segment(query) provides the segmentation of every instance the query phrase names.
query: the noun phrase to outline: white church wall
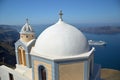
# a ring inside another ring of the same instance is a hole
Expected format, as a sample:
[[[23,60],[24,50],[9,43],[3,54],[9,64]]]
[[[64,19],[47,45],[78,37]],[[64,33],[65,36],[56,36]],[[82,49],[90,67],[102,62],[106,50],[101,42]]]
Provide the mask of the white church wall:
[[[9,76],[7,71],[4,71],[6,70],[1,67],[3,66],[0,66],[0,74],[1,80],[9,80]]]
[[[19,61],[18,56],[19,58],[18,53],[18,47],[21,46],[24,48],[26,57],[26,65],[29,69],[30,68],[32,67],[31,62],[31,58],[30,54],[31,48],[35,43],[35,41],[34,39],[31,43],[27,44],[29,45],[25,44],[19,40],[15,43],[15,48],[16,56],[17,64],[19,64]]]
[[[17,72],[13,69],[10,68],[3,65],[4,66],[0,66],[0,74],[1,80],[10,80],[9,77],[10,77],[9,74],[13,74],[12,75],[14,79],[15,80],[30,80],[30,79],[21,74]]]

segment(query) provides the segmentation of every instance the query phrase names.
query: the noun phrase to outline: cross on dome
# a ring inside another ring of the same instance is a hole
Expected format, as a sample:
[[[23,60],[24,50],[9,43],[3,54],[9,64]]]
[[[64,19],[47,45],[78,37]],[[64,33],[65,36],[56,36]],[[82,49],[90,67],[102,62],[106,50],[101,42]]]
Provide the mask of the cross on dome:
[[[62,10],[60,10],[59,17],[60,20],[63,21],[62,16],[63,15]]]
[[[26,23],[28,23],[28,18],[26,18]]]

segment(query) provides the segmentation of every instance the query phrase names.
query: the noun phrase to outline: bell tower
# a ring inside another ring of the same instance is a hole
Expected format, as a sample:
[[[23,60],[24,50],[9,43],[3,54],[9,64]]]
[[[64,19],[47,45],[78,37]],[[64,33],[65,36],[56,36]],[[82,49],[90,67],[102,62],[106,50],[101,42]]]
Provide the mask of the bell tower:
[[[20,38],[15,44],[16,58],[17,62],[16,67],[19,68],[20,66],[24,67],[31,68],[31,55],[30,57],[31,48],[34,46],[35,42],[36,38],[35,40],[35,35],[34,31],[30,25],[28,21],[28,19],[26,19],[26,22],[23,26],[20,32]]]
[[[24,42],[28,42],[33,39],[35,38],[35,34],[32,28],[29,24],[28,19],[26,19],[26,23],[25,24],[22,28],[20,32],[20,40]]]

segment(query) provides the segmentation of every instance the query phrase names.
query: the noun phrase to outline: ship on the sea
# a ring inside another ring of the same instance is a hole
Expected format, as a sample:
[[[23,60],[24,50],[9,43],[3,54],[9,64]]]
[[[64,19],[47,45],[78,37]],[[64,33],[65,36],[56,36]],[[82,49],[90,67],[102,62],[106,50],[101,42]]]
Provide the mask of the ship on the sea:
[[[93,45],[104,46],[106,45],[106,42],[104,41],[98,41],[88,40],[89,45]]]

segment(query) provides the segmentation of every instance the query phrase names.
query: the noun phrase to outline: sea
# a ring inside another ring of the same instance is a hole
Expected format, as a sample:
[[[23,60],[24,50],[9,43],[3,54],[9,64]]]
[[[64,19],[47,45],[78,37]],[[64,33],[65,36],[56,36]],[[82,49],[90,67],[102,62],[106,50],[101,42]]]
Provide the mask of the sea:
[[[97,64],[101,64],[101,67],[104,68],[108,68],[113,69],[120,70],[120,34],[96,34],[84,33],[83,31],[83,33],[86,37],[88,40],[92,40],[99,41],[101,40],[106,42],[107,43],[106,46],[89,46],[91,47],[95,47],[94,56],[94,62]],[[51,26],[49,25],[43,25],[39,26],[36,26],[32,28],[35,30],[37,38],[41,33],[41,32],[45,30],[48,26]],[[76,28],[78,28],[77,26]]]
[[[97,41],[101,40],[106,42],[107,43],[106,46],[92,46],[90,47],[95,47],[94,57],[95,63],[100,64],[101,64],[102,68],[110,68],[120,70],[120,34],[101,34],[103,35],[94,34],[84,33],[88,40],[93,40]]]

